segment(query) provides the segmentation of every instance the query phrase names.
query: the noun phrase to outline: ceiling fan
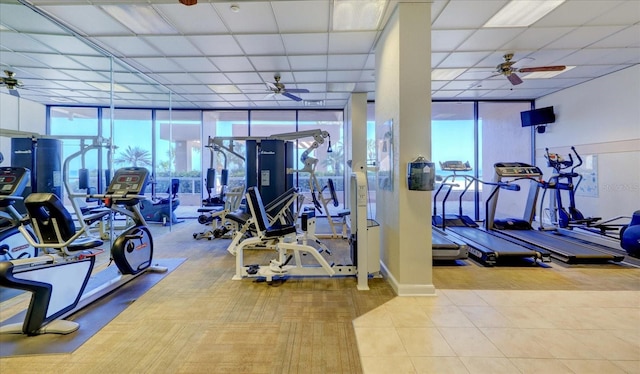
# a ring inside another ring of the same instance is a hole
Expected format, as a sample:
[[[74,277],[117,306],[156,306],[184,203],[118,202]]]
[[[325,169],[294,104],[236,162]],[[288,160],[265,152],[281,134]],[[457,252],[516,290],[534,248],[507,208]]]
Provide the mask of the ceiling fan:
[[[291,93],[307,93],[310,91],[307,89],[285,89],[285,85],[279,82],[281,78],[280,74],[276,73],[274,77],[275,82],[266,82],[268,89],[271,93],[267,96],[273,96],[277,94],[280,94],[290,99],[297,101],[301,101],[303,99]]]
[[[4,70],[5,76],[0,78],[0,86],[6,86],[10,94],[17,97],[21,97],[17,89],[17,88],[22,87],[22,83],[15,78],[15,73],[8,70]]]
[[[522,80],[516,73],[544,72],[549,71],[561,71],[567,68],[563,65],[550,66],[534,67],[516,68],[512,66],[518,62],[513,60],[513,53],[506,53],[503,57],[505,61],[496,67],[496,75],[503,75],[510,81],[512,85],[518,85],[524,82]]]

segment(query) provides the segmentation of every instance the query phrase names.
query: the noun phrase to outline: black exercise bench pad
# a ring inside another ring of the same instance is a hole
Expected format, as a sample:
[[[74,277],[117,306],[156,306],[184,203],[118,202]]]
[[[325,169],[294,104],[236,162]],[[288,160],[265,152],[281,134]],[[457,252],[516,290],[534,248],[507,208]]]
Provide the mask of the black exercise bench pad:
[[[176,258],[172,259],[155,259],[152,264],[167,267],[168,271],[164,273],[145,272],[130,282],[67,318],[80,324],[80,328],[69,335],[47,334],[30,337],[18,334],[10,334],[0,335],[0,357],[25,356],[29,355],[50,354],[71,353],[77,349],[122,312],[133,302],[140,297],[184,262],[185,258]],[[2,322],[2,325],[23,321],[26,312],[22,312]],[[113,264],[94,277],[109,279],[109,274],[102,273],[118,271]]]

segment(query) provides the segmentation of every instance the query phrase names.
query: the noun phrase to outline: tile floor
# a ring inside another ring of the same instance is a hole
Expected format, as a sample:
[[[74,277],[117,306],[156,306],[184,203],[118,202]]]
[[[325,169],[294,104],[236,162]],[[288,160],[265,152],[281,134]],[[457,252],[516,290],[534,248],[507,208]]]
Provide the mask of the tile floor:
[[[439,289],[437,297],[397,297],[353,321],[364,374],[391,373],[510,373],[640,373],[640,291],[512,291]]]

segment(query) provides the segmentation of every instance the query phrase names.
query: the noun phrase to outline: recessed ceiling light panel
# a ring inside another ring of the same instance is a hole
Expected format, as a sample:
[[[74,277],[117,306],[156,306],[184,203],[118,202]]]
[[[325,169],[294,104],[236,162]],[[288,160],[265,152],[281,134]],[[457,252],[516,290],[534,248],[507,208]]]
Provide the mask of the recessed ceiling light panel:
[[[566,0],[512,0],[490,19],[483,27],[488,28],[513,27],[528,27],[562,4]]]

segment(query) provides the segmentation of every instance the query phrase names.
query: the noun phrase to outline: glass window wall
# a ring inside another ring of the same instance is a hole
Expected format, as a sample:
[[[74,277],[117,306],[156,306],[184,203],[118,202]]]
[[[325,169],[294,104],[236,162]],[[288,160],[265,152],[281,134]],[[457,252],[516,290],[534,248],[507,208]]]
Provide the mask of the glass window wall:
[[[479,174],[480,179],[491,181],[494,177],[494,164],[498,162],[517,162],[532,163],[532,127],[521,127],[520,112],[531,109],[531,102],[478,102],[478,127],[480,135],[478,141],[480,158],[479,163],[480,167]],[[524,213],[529,185],[529,181],[521,181],[521,191],[501,190],[498,195],[499,199],[496,212],[497,219],[507,217],[522,218]],[[485,215],[485,202],[491,192],[492,188],[484,188],[479,197],[479,207],[480,217],[484,219]]]
[[[444,209],[447,214],[458,214],[461,206],[464,215],[475,218],[475,190],[482,187],[473,182],[457,175],[476,175],[476,158],[474,108],[474,102],[433,102],[432,107],[432,160],[435,164],[436,172],[436,191],[433,192],[434,204],[438,214],[442,214]],[[447,196],[448,189],[451,188],[451,193]],[[464,168],[456,167],[465,164]],[[443,201],[446,196],[446,201],[443,206]]]

